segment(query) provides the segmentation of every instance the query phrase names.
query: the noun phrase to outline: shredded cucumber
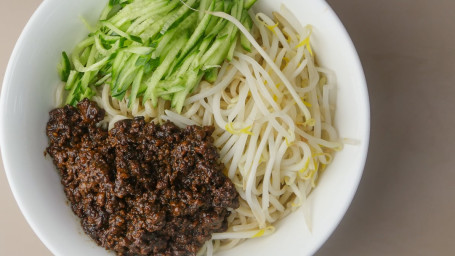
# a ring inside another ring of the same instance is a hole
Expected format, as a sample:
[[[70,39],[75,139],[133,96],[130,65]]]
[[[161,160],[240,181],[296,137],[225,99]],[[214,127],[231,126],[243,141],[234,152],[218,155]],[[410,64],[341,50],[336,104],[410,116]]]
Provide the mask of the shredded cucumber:
[[[212,83],[216,80],[220,64],[225,60],[232,60],[234,50],[238,43],[246,50],[252,50],[249,43],[232,23],[222,18],[209,14],[213,12],[226,12],[239,20],[250,30],[252,23],[247,11],[257,0],[111,0],[101,13],[100,19],[87,38],[77,45],[69,57],[64,51],[57,69],[68,93],[65,103],[74,105],[86,97],[90,98],[94,93],[95,88],[102,84],[110,84],[110,95],[122,101],[126,95],[129,108],[134,101],[144,102],[150,100],[155,107],[159,98],[171,101],[171,106],[180,113],[187,96],[199,83],[202,78]]]
[[[58,72],[62,81],[67,82],[71,73],[71,66],[70,61],[68,57],[66,52],[62,52],[62,56],[61,61],[57,68],[58,70]]]

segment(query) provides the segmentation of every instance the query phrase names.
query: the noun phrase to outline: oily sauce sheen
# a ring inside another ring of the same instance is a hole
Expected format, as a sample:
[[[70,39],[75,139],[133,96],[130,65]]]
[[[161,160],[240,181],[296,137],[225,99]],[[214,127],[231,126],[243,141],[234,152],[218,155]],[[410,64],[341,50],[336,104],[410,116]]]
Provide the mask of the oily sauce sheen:
[[[80,219],[84,231],[100,245],[121,255],[195,255],[205,242],[210,239],[213,232],[226,232],[229,209],[239,208],[239,196],[233,184],[222,172],[224,167],[219,161],[219,155],[211,137],[214,127],[189,126],[182,130],[170,122],[161,125],[146,123],[142,117],[117,122],[110,132],[96,125],[104,118],[104,110],[98,108],[95,103],[85,99],[75,107],[69,106],[52,110],[46,131],[49,141],[48,151],[59,171],[64,190],[74,212]]]

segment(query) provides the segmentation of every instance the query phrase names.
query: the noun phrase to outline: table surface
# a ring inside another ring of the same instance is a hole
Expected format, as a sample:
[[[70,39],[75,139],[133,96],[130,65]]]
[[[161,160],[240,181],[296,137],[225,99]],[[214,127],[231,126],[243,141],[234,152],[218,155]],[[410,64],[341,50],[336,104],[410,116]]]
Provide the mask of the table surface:
[[[366,74],[371,104],[371,138],[369,154],[362,180],[352,204],[337,229],[316,255],[452,255],[455,251],[455,158],[452,153],[455,137],[454,129],[455,91],[455,1],[451,0],[383,0],[328,0],[346,27],[356,46]],[[2,165],[0,166],[0,200],[2,208],[0,215],[0,255],[52,255],[34,234],[17,207],[8,185]],[[0,82],[2,80],[11,51],[23,27],[41,1],[37,0],[5,1],[0,11],[0,47]]]

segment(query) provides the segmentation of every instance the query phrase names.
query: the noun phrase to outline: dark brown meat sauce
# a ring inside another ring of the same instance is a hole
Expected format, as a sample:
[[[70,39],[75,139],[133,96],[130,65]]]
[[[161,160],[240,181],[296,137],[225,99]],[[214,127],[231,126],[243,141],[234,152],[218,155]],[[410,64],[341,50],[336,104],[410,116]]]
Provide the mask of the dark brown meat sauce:
[[[160,125],[145,122],[142,117],[117,122],[110,132],[96,126],[104,117],[104,110],[98,108],[95,103],[85,99],[75,107],[69,106],[52,110],[46,130],[50,145],[47,149],[59,171],[64,190],[74,212],[81,220],[82,226],[86,233],[100,245],[115,252],[119,255],[195,255],[204,243],[211,238],[212,233],[225,231],[227,227],[228,208],[235,208],[239,206],[238,194],[232,182],[222,173],[223,165],[219,163],[219,155],[211,137],[213,127],[190,126],[184,129],[180,129],[170,122]]]

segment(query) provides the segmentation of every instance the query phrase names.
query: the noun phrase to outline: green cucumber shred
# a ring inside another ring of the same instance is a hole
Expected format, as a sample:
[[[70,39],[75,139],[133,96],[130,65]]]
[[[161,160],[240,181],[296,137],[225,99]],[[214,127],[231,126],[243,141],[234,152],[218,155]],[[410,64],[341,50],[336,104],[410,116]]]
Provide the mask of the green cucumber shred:
[[[62,53],[61,61],[57,67],[58,71],[60,77],[63,82],[67,82],[71,72],[71,64],[68,56],[66,52],[64,50]]]
[[[110,95],[120,100],[126,99],[130,108],[135,101],[143,103],[150,100],[155,107],[159,98],[169,101],[177,113],[182,110],[186,97],[197,87],[202,78],[212,83],[217,80],[219,66],[226,60],[232,60],[237,44],[247,51],[251,51],[251,45],[232,23],[226,20],[210,14],[209,12],[224,12],[238,19],[247,29],[252,30],[253,23],[247,12],[257,0],[109,0],[101,14],[98,22],[88,36],[76,46],[71,55],[63,51],[57,69],[61,80],[66,83],[64,88],[67,92],[66,104],[76,105],[80,101],[95,95],[96,87],[107,83],[110,87]]]

